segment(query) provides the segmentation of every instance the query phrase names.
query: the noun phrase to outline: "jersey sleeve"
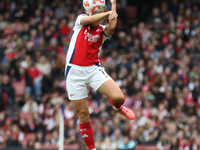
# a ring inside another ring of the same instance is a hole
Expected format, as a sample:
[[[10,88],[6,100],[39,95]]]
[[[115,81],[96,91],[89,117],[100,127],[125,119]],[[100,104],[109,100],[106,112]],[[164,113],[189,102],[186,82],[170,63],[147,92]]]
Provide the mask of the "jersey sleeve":
[[[83,17],[88,16],[86,14],[82,14],[78,16],[75,23],[75,26],[81,26],[82,28],[83,24],[82,26],[80,22]]]
[[[103,42],[108,38],[110,37],[106,35],[104,31],[107,26],[108,25],[101,25],[101,26],[103,29]]]

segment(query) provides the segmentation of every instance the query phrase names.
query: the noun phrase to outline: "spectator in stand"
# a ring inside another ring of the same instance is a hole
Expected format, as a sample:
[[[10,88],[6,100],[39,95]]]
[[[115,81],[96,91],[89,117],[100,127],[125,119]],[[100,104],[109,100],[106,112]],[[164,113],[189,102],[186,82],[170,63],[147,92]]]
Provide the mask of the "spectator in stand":
[[[46,127],[43,122],[42,118],[39,116],[38,117],[36,113],[36,117],[35,115],[33,121],[34,130],[32,130],[36,133],[40,131],[41,133],[42,131],[42,133],[45,138],[46,132]]]
[[[53,86],[52,90],[50,91],[53,92],[58,92],[60,94],[64,94],[66,92],[65,89],[60,86],[60,81],[59,80],[55,80]]]
[[[102,144],[101,145],[101,149],[104,150],[113,149],[113,150],[117,149],[117,144],[112,142],[110,138],[109,137],[105,137]]]
[[[170,145],[172,150],[183,149],[188,149],[195,150],[200,148],[199,141],[200,134],[197,132],[199,128],[200,110],[199,103],[200,91],[199,64],[200,52],[199,11],[199,4],[198,0],[188,0],[182,1],[174,0],[165,2],[153,0],[151,1],[144,0],[139,2],[133,1],[117,1],[118,19],[117,31],[104,44],[103,50],[100,55],[100,60],[107,71],[113,78],[123,91],[126,96],[127,101],[126,105],[132,109],[136,109],[136,119],[129,122],[118,116],[112,110],[107,98],[89,89],[87,93],[90,93],[89,104],[91,112],[92,124],[96,131],[95,135],[96,145],[101,149],[111,148],[115,149],[118,144],[123,145],[127,135],[129,135],[129,141],[133,140],[137,145],[148,144],[156,144],[160,147]],[[67,98],[65,88],[62,84],[64,77],[64,64],[62,56],[64,56],[68,49],[76,16],[82,13],[82,4],[78,1],[74,1],[68,0],[65,2],[61,0],[53,1],[19,1],[7,0],[0,3],[0,106],[2,110],[0,113],[0,147],[6,148],[7,141],[11,141],[11,137],[16,139],[16,134],[11,135],[12,131],[19,134],[18,139],[21,139],[20,130],[27,133],[31,132],[36,134],[40,130],[45,135],[47,130],[50,132],[58,129],[59,125],[59,118],[60,104],[64,103],[65,107],[64,111],[66,119],[65,126],[66,135],[65,144],[77,143],[81,148],[85,149],[79,132],[78,121],[74,116],[75,112]],[[34,121],[27,122],[20,114],[15,116],[16,110],[21,110],[22,102],[18,103],[15,99],[18,99],[12,86],[13,81],[26,82],[26,87],[25,94],[20,98],[25,99],[27,94],[37,100],[39,107],[39,115],[35,104],[33,114]],[[30,147],[41,149],[41,142],[30,143]],[[127,10],[133,6],[137,13],[131,14]],[[135,15],[136,19],[128,18]],[[7,95],[8,100],[6,105]],[[12,143],[17,143],[16,140]],[[109,8],[110,4],[107,2]]]
[[[170,148],[171,150],[175,150],[179,149],[179,143],[178,138],[174,137],[173,137],[171,141],[171,145]]]
[[[9,117],[8,116],[5,120],[5,122],[2,126],[2,127],[5,131],[7,135],[9,135],[11,131],[13,123],[11,118]]]
[[[34,100],[33,98],[28,95],[27,94],[25,101],[26,101],[23,107],[22,106],[22,111],[25,113],[37,113],[38,111],[38,105]]]
[[[10,133],[14,132],[18,133],[18,139],[19,141],[23,141],[24,139],[24,133],[22,132],[17,124],[13,124],[10,131],[12,132]]]
[[[35,145],[34,140],[28,140],[27,143],[27,149],[30,150],[34,150],[34,143]]]
[[[20,118],[19,123],[19,127],[21,130],[22,131],[25,133],[27,133],[31,132],[31,127],[30,129],[29,123],[28,123],[26,118]]]
[[[74,128],[75,124],[74,120],[70,119],[69,119],[67,127],[68,128],[65,132],[64,135],[66,140],[65,141],[67,144],[72,143],[74,143],[76,139],[75,138],[75,129]]]
[[[156,7],[154,8],[153,8],[152,12],[152,16],[148,19],[148,23],[157,23],[155,22],[163,23],[164,21],[163,17],[160,15],[160,9]]]
[[[34,146],[34,150],[35,148],[37,150],[38,148],[38,150],[41,149],[41,145],[43,145],[39,142],[35,142]]]
[[[51,65],[48,61],[46,57],[43,55],[41,57],[40,55],[39,61],[40,62],[36,63],[36,67],[43,75],[42,83],[43,85],[43,92],[45,93],[49,92],[49,87],[51,87],[51,80],[50,76],[51,72]]]
[[[52,50],[49,57],[50,58],[50,62],[51,64],[52,70],[51,74],[53,78],[55,78],[60,75],[61,71],[62,70],[64,65],[62,59],[58,56],[56,51],[54,50]]]
[[[39,71],[35,66],[35,64],[31,61],[29,61],[28,64],[28,66],[26,70],[27,74],[31,77],[32,82],[34,86],[34,94],[37,96],[41,96],[42,92],[42,80],[43,76],[42,75]]]
[[[4,124],[6,119],[5,114],[6,113],[2,111],[1,113],[0,111],[0,126],[1,128]]]
[[[48,143],[50,143],[52,145],[59,145],[59,132],[56,130],[55,129],[52,133],[52,137],[49,141]]]
[[[60,33],[62,36],[66,36],[70,34],[71,30],[71,29],[68,25],[68,19],[64,18],[61,20],[60,29]]]
[[[43,133],[43,131],[38,131],[36,134],[36,138],[35,142],[40,142],[38,143],[44,144],[45,142],[45,137]]]
[[[39,61],[36,65],[37,69],[45,76],[50,76],[51,70],[51,66],[49,62],[48,62],[46,57],[43,55],[39,58]]]
[[[10,134],[10,138],[6,141],[8,142],[6,142],[7,148],[12,148],[17,147],[18,148],[22,148],[22,146],[20,142],[19,143],[18,138],[19,134],[17,132],[13,132]]]
[[[19,69],[19,73],[16,79],[18,80],[16,81],[25,82],[26,86],[25,90],[25,94],[30,95],[32,94],[32,89],[33,87],[30,75],[27,74],[24,68],[20,67]]]
[[[134,150],[135,146],[136,145],[134,141],[130,140],[128,136],[124,136],[123,143],[120,143],[118,147],[119,147],[120,150]]]
[[[9,108],[12,108],[14,103],[15,91],[12,85],[11,86],[11,82],[9,80],[9,76],[8,75],[4,75],[3,78],[2,85],[1,83],[0,88],[2,92],[2,93],[6,93],[8,95],[7,102],[7,106],[5,107]]]
[[[112,141],[112,142],[117,144],[122,143],[123,139],[123,137],[120,129],[118,128],[117,127],[114,131],[114,132],[110,137]]]
[[[0,90],[0,111],[4,110],[4,101],[5,97],[4,99],[3,94]]]
[[[47,52],[48,50],[50,54],[52,50],[54,50],[58,53],[62,53],[62,49],[63,50],[61,46],[58,45],[58,41],[57,38],[51,38],[50,43],[50,44],[47,48]]]
[[[5,149],[6,147],[6,143],[4,138],[0,136],[0,149]]]

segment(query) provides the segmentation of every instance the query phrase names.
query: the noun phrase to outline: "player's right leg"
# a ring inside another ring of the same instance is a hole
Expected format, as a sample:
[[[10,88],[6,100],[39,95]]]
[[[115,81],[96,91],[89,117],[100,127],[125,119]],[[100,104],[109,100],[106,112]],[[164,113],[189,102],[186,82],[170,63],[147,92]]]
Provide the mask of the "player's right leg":
[[[92,126],[90,122],[90,116],[88,107],[87,102],[87,98],[83,98],[85,99],[77,100],[72,100],[73,105],[80,122],[79,124],[80,128],[80,132],[85,143],[89,149],[90,150],[96,150],[95,148],[94,135]]]
[[[94,135],[92,127],[90,121],[90,117],[87,102],[87,96],[88,98],[87,91],[86,81],[85,77],[87,76],[87,73],[84,72],[84,69],[71,66],[67,66],[66,71],[66,86],[68,93],[68,97],[72,102],[75,110],[80,122],[79,124],[80,128],[80,132],[82,136],[85,143],[89,149],[90,150],[96,150],[95,148]]]

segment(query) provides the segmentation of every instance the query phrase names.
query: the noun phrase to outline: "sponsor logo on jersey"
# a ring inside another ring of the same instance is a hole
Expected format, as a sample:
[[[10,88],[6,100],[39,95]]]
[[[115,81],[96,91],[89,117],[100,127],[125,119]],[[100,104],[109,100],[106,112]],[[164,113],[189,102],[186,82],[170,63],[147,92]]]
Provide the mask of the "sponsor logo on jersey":
[[[100,37],[100,35],[93,35],[90,33],[89,33],[87,29],[84,31],[85,37],[85,39],[90,42],[96,43],[97,41]]]

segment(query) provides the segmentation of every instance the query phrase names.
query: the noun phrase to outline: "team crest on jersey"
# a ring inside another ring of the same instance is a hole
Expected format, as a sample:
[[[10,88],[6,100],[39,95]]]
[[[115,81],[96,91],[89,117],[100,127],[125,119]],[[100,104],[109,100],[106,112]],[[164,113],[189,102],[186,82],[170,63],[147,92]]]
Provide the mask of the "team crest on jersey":
[[[97,28],[96,32],[100,32],[102,30],[98,29]]]
[[[97,41],[100,37],[100,35],[93,35],[90,33],[89,33],[87,29],[85,31],[84,30],[85,38],[87,41],[96,43]]]

